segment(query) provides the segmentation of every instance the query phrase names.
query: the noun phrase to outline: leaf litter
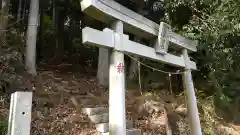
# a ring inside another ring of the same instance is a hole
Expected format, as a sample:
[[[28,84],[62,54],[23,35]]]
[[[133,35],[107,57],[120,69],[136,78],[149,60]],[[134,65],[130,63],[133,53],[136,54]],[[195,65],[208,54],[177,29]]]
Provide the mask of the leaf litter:
[[[62,135],[66,134],[71,135],[101,135],[96,130],[94,126],[86,115],[81,112],[81,108],[85,105],[84,102],[93,104],[91,106],[107,106],[108,102],[108,89],[101,87],[97,84],[96,77],[85,73],[73,72],[64,72],[60,70],[51,70],[54,69],[40,70],[34,88],[33,108],[32,115],[31,134],[36,135]],[[190,132],[186,115],[186,108],[184,105],[184,98],[179,99],[168,94],[166,89],[154,95],[150,94],[141,95],[138,90],[126,90],[126,115],[128,120],[133,120],[135,128],[141,129],[143,135],[166,135],[165,123],[168,121],[173,135],[190,135]],[[8,116],[4,102],[1,102],[2,105],[0,111],[3,115]],[[223,127],[217,130],[223,135],[231,129]],[[167,118],[165,115],[163,110],[167,110]],[[86,100],[90,98],[92,100]]]

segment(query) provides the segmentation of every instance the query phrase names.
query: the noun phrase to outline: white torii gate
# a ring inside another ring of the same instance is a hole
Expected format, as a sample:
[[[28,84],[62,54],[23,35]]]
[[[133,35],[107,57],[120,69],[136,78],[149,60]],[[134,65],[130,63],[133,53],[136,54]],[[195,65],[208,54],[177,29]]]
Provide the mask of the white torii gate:
[[[124,59],[124,53],[128,53],[148,58],[157,61],[172,65],[178,67],[182,67],[186,69],[183,75],[184,85],[187,95],[187,102],[191,131],[192,135],[202,135],[196,100],[192,78],[191,71],[196,69],[196,63],[189,60],[188,51],[196,51],[197,43],[173,32],[171,30],[170,26],[164,23],[159,25],[130,10],[111,0],[83,0],[81,4],[82,11],[98,20],[100,20],[111,25],[112,30],[107,28],[102,31],[100,31],[87,27],[82,30],[82,35],[83,43],[85,44],[98,46],[102,48],[113,49],[111,53],[111,60],[109,70],[109,129],[110,135],[126,135],[125,88]],[[128,35],[123,34],[124,30],[145,38],[149,40],[156,40],[155,48],[149,47],[129,40]],[[176,56],[169,53],[168,54],[169,42],[175,43],[175,47],[182,50],[182,56]]]

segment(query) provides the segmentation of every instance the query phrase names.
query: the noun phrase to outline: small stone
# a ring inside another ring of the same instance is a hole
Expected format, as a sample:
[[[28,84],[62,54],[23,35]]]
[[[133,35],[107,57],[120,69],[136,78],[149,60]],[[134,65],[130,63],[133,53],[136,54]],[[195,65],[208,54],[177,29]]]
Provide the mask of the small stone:
[[[65,120],[63,121],[68,121],[72,123],[79,122],[81,121],[81,119],[80,115],[76,114],[73,114],[71,115],[66,118],[64,118]]]
[[[187,115],[187,108],[183,107],[184,106],[180,106],[178,107],[177,107],[175,111],[180,114],[185,115]]]

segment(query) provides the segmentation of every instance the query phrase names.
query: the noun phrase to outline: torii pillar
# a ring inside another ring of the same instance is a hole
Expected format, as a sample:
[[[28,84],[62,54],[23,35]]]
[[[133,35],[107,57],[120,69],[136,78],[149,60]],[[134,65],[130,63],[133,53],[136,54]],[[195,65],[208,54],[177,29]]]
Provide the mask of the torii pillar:
[[[112,0],[81,0],[81,7],[82,11],[100,21],[110,24],[114,21],[117,21],[112,26],[113,31],[109,29],[104,29],[103,32],[92,29],[87,27],[83,29],[83,43],[107,48],[114,49],[111,55],[110,76],[109,93],[110,98],[109,102],[110,106],[110,135],[125,135],[125,99],[124,68],[124,57],[121,52],[147,58],[167,64],[169,64],[178,67],[185,68],[185,72],[183,76],[184,81],[184,85],[186,89],[188,106],[188,110],[190,118],[191,132],[192,135],[202,135],[201,130],[195,94],[191,73],[191,70],[197,70],[196,63],[192,61],[188,58],[187,50],[191,52],[196,52],[197,50],[195,42],[172,31],[171,27],[161,22],[160,25],[132,11]],[[158,41],[157,46],[154,48],[129,40],[127,36],[122,33],[124,22],[124,30],[140,37],[150,40],[154,40]],[[168,52],[168,44],[169,42],[173,43],[173,48],[178,50],[183,49],[184,50],[182,56],[175,55]]]
[[[114,32],[115,32],[114,39],[114,47],[112,52],[111,53],[109,75],[109,134],[112,135],[126,135],[126,119],[125,98],[125,87],[124,58],[124,53],[120,52],[122,44],[122,40],[121,40],[123,33],[123,22],[119,21],[115,21],[112,25],[111,27]]]

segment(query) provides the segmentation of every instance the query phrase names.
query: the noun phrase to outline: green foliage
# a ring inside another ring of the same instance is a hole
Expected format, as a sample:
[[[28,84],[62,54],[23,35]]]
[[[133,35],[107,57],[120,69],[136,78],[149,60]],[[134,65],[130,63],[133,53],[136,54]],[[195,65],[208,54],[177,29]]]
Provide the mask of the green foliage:
[[[213,92],[216,96],[220,103],[225,104],[231,103],[233,99],[237,96],[237,91],[240,91],[240,85],[238,82],[238,78],[236,73],[240,73],[239,70],[240,64],[240,23],[240,1],[232,0],[221,0],[217,1],[213,0],[172,0],[168,1],[154,0],[149,0],[145,2],[145,6],[140,7],[138,3],[136,3],[134,8],[126,3],[130,2],[127,0],[117,1],[133,10],[140,8],[147,10],[147,14],[143,15],[153,20],[158,23],[160,21],[164,21],[172,25],[174,30],[182,35],[198,41],[198,52],[193,54],[192,57],[197,63],[197,66],[200,72],[195,72],[195,76],[201,80],[205,80],[212,84],[215,92]],[[154,67],[160,68],[155,63]],[[153,15],[157,12],[157,16]],[[202,83],[201,81],[196,83]]]
[[[47,15],[45,15],[44,18],[44,26],[50,26],[52,23],[51,17]]]
[[[0,131],[1,135],[6,135],[7,134],[8,124],[6,119],[0,118]]]
[[[230,90],[229,83],[235,81],[231,73],[236,72],[240,69],[237,68],[239,59],[235,55],[239,53],[237,52],[235,54],[232,52],[239,51],[234,48],[238,48],[240,40],[236,40],[235,38],[238,37],[239,29],[236,27],[239,23],[239,16],[240,10],[239,6],[240,2],[239,1],[227,0],[220,3],[215,4],[201,11],[197,10],[197,7],[191,9],[197,11],[201,15],[193,15],[192,19],[189,24],[186,25],[183,29],[184,33],[194,39],[196,39],[200,42],[198,49],[199,53],[195,54],[195,58],[197,59],[198,65],[203,75],[209,76],[210,81],[212,81],[215,88],[222,90],[223,94],[226,90]]]
[[[202,78],[211,82],[215,89],[219,100],[223,104],[232,102],[232,98],[236,96],[236,90],[240,90],[235,88],[240,85],[239,83],[233,83],[239,81],[236,76],[239,71],[239,56],[240,50],[238,49],[240,44],[239,35],[240,30],[239,26],[240,16],[239,18],[240,10],[240,6],[239,8],[240,1],[230,0],[216,1],[208,0],[210,1],[195,0],[191,1],[181,0],[172,0],[171,2],[165,3],[165,8],[167,12],[164,18],[165,21],[172,24],[172,26],[175,26],[175,30],[183,35],[195,40],[198,40],[199,44],[198,48],[198,52],[193,55],[194,60],[196,60],[198,68],[201,71],[196,73],[197,78]]]
[[[211,131],[207,131],[203,134],[206,135],[217,135],[213,132]]]

